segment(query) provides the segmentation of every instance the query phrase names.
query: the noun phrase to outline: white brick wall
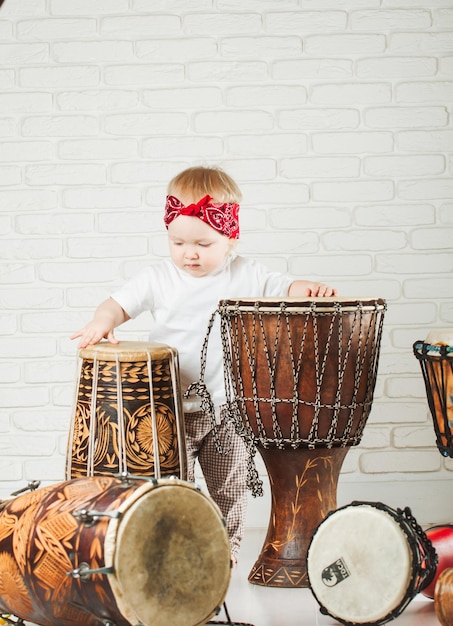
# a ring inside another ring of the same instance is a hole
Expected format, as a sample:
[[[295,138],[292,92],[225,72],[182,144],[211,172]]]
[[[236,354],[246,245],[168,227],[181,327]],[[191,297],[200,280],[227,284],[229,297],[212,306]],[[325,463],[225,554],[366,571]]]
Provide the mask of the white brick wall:
[[[345,297],[385,297],[389,304],[375,401],[362,444],[348,453],[339,486],[340,503],[356,498],[379,499],[393,506],[411,505],[422,524],[452,520],[451,488],[453,461],[438,454],[419,365],[412,353],[412,343],[436,327],[453,326],[453,181],[453,8],[450,0],[175,0],[5,0],[0,12],[0,498],[29,480],[62,481],[77,359],[75,346],[67,336],[89,319],[97,303],[143,265],[167,254],[161,207],[168,179],[189,164],[220,164],[237,179],[243,190],[241,252],[256,256],[275,269],[334,283]],[[137,319],[118,332],[119,338],[146,339],[146,319]],[[248,524],[265,524],[268,496],[252,503]]]

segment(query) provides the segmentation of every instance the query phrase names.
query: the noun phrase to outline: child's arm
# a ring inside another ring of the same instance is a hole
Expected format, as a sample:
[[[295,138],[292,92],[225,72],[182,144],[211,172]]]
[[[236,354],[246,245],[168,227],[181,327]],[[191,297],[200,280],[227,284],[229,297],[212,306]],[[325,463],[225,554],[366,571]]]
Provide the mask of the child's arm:
[[[337,296],[338,294],[336,289],[324,284],[305,280],[295,280],[290,286],[288,292],[288,296],[293,297],[328,297]]]
[[[110,298],[99,305],[95,312],[93,320],[80,330],[72,335],[69,339],[81,338],[78,347],[83,348],[89,345],[93,345],[105,338],[111,343],[116,344],[120,342],[114,336],[114,329],[121,324],[130,319],[129,315],[122,308],[114,299]]]

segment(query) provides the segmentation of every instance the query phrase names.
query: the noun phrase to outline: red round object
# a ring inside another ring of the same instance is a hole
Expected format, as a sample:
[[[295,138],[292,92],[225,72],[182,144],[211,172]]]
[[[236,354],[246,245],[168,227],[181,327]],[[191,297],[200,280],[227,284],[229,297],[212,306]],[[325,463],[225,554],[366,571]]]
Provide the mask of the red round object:
[[[453,568],[453,525],[437,525],[426,530],[425,533],[432,543],[432,544],[438,555],[438,562],[435,575],[432,581],[420,592],[424,595],[432,599],[434,598],[434,592],[437,580],[444,570],[447,569]]]

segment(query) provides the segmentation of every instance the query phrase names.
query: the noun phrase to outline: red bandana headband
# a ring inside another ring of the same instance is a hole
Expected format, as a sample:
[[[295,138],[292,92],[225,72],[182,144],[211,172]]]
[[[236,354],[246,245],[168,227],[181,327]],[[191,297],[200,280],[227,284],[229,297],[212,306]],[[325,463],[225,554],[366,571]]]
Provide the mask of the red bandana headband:
[[[168,195],[166,201],[164,221],[167,228],[170,223],[180,215],[192,216],[197,217],[210,226],[215,230],[231,239],[239,239],[239,221],[238,217],[239,209],[239,204],[233,203],[225,203],[213,202],[213,198],[207,195],[196,203],[185,206],[174,196]]]

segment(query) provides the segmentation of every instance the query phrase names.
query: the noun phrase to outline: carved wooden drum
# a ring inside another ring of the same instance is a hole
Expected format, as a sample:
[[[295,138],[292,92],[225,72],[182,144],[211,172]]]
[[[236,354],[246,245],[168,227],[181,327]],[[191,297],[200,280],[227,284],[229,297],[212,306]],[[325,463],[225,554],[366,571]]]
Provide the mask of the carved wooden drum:
[[[223,518],[216,504],[192,484],[176,478],[148,479],[133,477],[96,476],[71,480],[25,494],[5,503],[0,513],[0,614],[8,614],[44,626],[125,626],[143,624],[157,626],[199,626],[209,621],[220,609],[229,585],[231,566],[229,541]]]
[[[122,342],[118,344],[102,343],[79,350],[80,365],[68,444],[66,478],[123,473],[157,477],[175,475],[183,479],[187,478],[185,436],[180,387],[178,355],[176,350],[164,344],[140,342]]]
[[[270,519],[266,538],[260,555],[249,576],[249,581],[259,585],[282,587],[307,587],[306,553],[313,531],[329,512],[336,508],[337,483],[342,464],[350,446],[358,445],[371,408],[376,378],[385,304],[384,300],[365,300],[357,301],[335,298],[316,298],[303,301],[289,298],[283,301],[272,299],[224,300],[219,303],[225,366],[228,375],[232,409],[245,440],[252,440],[264,460],[269,476],[272,498]]]
[[[443,329],[430,332],[425,342],[421,341],[415,342],[413,346],[414,353],[420,364],[424,380],[429,408],[432,416],[438,449],[443,456],[453,458],[453,329]]]
[[[311,590],[320,605],[322,613],[327,614],[343,624],[366,624],[370,625],[385,624],[400,615],[412,600],[433,578],[436,568],[436,553],[430,541],[416,521],[409,508],[395,510],[379,502],[355,502],[330,513],[315,531],[308,550],[307,565]]]

